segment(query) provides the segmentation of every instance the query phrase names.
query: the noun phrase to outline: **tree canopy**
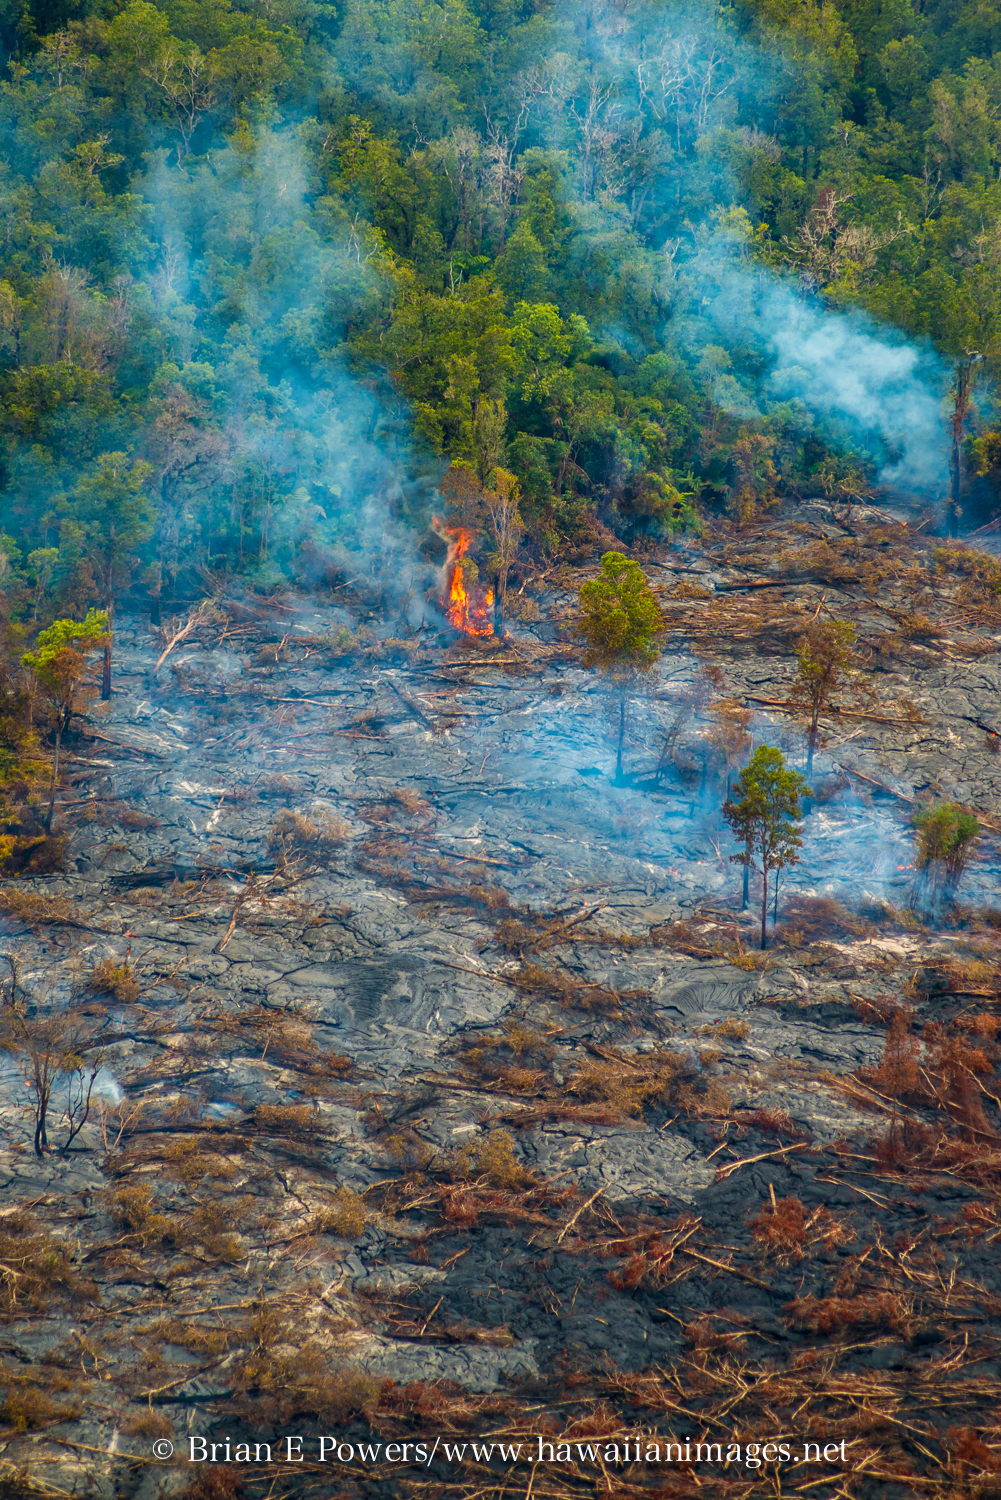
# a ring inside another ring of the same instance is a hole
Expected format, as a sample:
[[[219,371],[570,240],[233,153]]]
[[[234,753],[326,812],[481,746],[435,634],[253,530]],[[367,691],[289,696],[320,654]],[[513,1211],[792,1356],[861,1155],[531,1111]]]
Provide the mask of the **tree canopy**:
[[[987,518],[1001,483],[1001,450],[993,394],[1001,348],[1001,98],[993,7],[744,0],[728,9],[568,8],[510,0],[396,1],[209,0],[28,0],[0,10],[6,66],[0,78],[0,487],[18,610],[36,622],[114,602],[116,568],[146,598],[182,596],[206,571],[260,583],[312,579],[346,548],[364,554],[432,513],[435,487],[449,464],[468,464],[486,488],[494,471],[513,475],[527,552],[573,555],[609,532],[626,547],[692,530],[715,512],[747,523],[784,494],[866,495],[878,480],[911,488],[922,502]],[[94,519],[113,483],[132,510],[131,540]]]

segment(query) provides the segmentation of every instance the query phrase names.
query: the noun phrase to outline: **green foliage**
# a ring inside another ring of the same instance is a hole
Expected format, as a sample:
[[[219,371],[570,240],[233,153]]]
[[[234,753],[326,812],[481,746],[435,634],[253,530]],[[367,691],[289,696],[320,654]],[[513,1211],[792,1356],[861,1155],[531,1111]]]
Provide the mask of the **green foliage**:
[[[585,583],[580,589],[577,634],[584,644],[585,665],[598,667],[617,684],[619,699],[616,780],[621,782],[623,745],[625,736],[625,690],[635,674],[650,670],[659,655],[654,639],[663,624],[660,610],[639,564],[616,552],[607,552],[602,558],[599,577]]]
[[[916,863],[920,872],[923,892],[932,905],[951,904],[980,836],[980,825],[975,815],[952,803],[946,802],[934,808],[923,809],[915,815],[914,822],[917,838]]]
[[[58,620],[38,635],[34,650],[24,654],[22,661],[35,675],[44,690],[60,708],[71,702],[86,666],[86,657],[102,646],[109,623],[107,613],[91,609],[82,621]]]
[[[821,716],[831,705],[834,694],[846,686],[860,680],[853,648],[857,636],[854,629],[848,622],[830,620],[815,622],[797,644],[797,674],[790,695],[790,701],[800,705],[807,728],[807,776],[811,775]]]
[[[757,858],[762,880],[761,949],[767,948],[768,873],[772,870],[778,871],[798,862],[802,844],[801,798],[813,795],[803,776],[787,767],[782,752],[775,747],[761,746],[754,752],[747,766],[737,776],[733,794],[723,805],[723,814],[743,849],[731,859],[749,868]]]
[[[601,559],[601,574],[581,587],[578,633],[585,645],[584,661],[587,666],[597,666],[615,676],[649,670],[659,655],[653,640],[662,626],[661,613],[639,564],[616,552],[607,552]]]
[[[109,649],[109,618],[107,612],[91,609],[83,621],[58,620],[39,634],[34,650],[23,654],[22,665],[32,672],[54,712],[55,726],[55,748],[53,756],[46,833],[51,832],[55,793],[58,780],[60,744],[73,713],[81,707],[80,695],[87,668],[87,657],[98,648]]]
[[[611,36],[571,15],[510,0],[344,0],[174,0],[42,5],[0,6],[0,38],[10,62],[0,79],[0,496],[13,552],[3,571],[15,622],[37,624],[115,601],[127,587],[182,595],[208,570],[261,583],[315,577],[335,550],[359,538],[369,495],[387,492],[384,462],[412,473],[403,512],[422,524],[442,462],[468,464],[484,487],[499,466],[517,477],[527,549],[588,557],[600,523],[623,541],[693,532],[714,508],[749,523],[784,495],[866,493],[868,459],[843,433],[767,387],[770,351],[734,306],[728,327],[706,315],[715,295],[700,267],[757,260],[800,278],[830,307],[858,306],[931,343],[953,364],[954,487],[966,492],[970,460],[999,488],[993,408],[1001,351],[1001,72],[994,61],[1001,24],[995,7],[762,0],[695,16],[682,46],[673,13],[627,1]],[[354,463],[360,433],[372,438],[380,459]],[[364,386],[346,396],[346,363]]]

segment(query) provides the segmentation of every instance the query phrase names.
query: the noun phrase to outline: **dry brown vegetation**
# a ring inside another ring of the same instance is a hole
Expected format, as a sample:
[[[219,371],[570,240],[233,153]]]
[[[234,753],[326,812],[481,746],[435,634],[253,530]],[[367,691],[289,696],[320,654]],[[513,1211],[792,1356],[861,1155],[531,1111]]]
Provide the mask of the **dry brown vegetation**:
[[[98,994],[109,994],[123,1004],[132,1004],[139,998],[140,989],[133,966],[129,963],[117,964],[112,958],[97,962],[91,972],[88,983],[91,990]]]

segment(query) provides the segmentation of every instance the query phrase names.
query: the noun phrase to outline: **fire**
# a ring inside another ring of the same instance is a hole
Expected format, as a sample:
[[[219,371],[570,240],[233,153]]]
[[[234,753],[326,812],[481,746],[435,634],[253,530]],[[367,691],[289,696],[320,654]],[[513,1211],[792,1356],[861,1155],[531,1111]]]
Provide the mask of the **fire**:
[[[476,533],[470,529],[449,526],[437,517],[432,517],[432,525],[436,533],[447,542],[448,550],[444,568],[445,587],[440,600],[449,623],[456,629],[468,635],[479,636],[493,636],[494,628],[492,616],[494,603],[493,591],[475,586],[468,588],[461,560],[467,555]]]

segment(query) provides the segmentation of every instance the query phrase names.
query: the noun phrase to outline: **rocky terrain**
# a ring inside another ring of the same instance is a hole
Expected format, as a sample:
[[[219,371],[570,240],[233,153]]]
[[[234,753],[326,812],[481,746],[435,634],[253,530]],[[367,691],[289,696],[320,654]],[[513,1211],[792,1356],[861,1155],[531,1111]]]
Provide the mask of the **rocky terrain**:
[[[811,502],[747,534],[641,556],[667,620],[661,659],[630,697],[625,784],[616,785],[607,688],[581,661],[566,626],[587,567],[550,574],[509,602],[507,638],[476,641],[398,625],[386,596],[351,585],[329,597],[228,597],[155,667],[173,632],[128,615],[117,624],[113,703],[79,723],[57,808],[64,868],[5,880],[0,895],[6,1035],[2,1077],[3,1494],[56,1496],[537,1495],[968,1497],[1001,1493],[998,1067],[1001,907],[997,564],[984,553],[910,532],[890,515]],[[788,703],[795,639],[820,611],[855,624],[870,696],[825,717],[801,862],[782,886],[774,945],[760,954],[721,811],[727,768],[707,736],[720,701],[753,711],[753,738],[803,760],[802,730]],[[941,795],[976,810],[983,833],[956,912],[936,921],[913,911],[914,806]],[[721,1444],[723,1461],[647,1461],[639,1442]],[[435,1441],[523,1443],[515,1459],[430,1452]],[[48,1150],[33,1149],[40,1091],[49,1087]],[[538,1440],[585,1447],[539,1461]],[[270,1445],[270,1457],[238,1457],[238,1443]],[[302,1437],[303,1462],[285,1461],[288,1436]],[[38,1080],[57,1043],[63,1067]]]

